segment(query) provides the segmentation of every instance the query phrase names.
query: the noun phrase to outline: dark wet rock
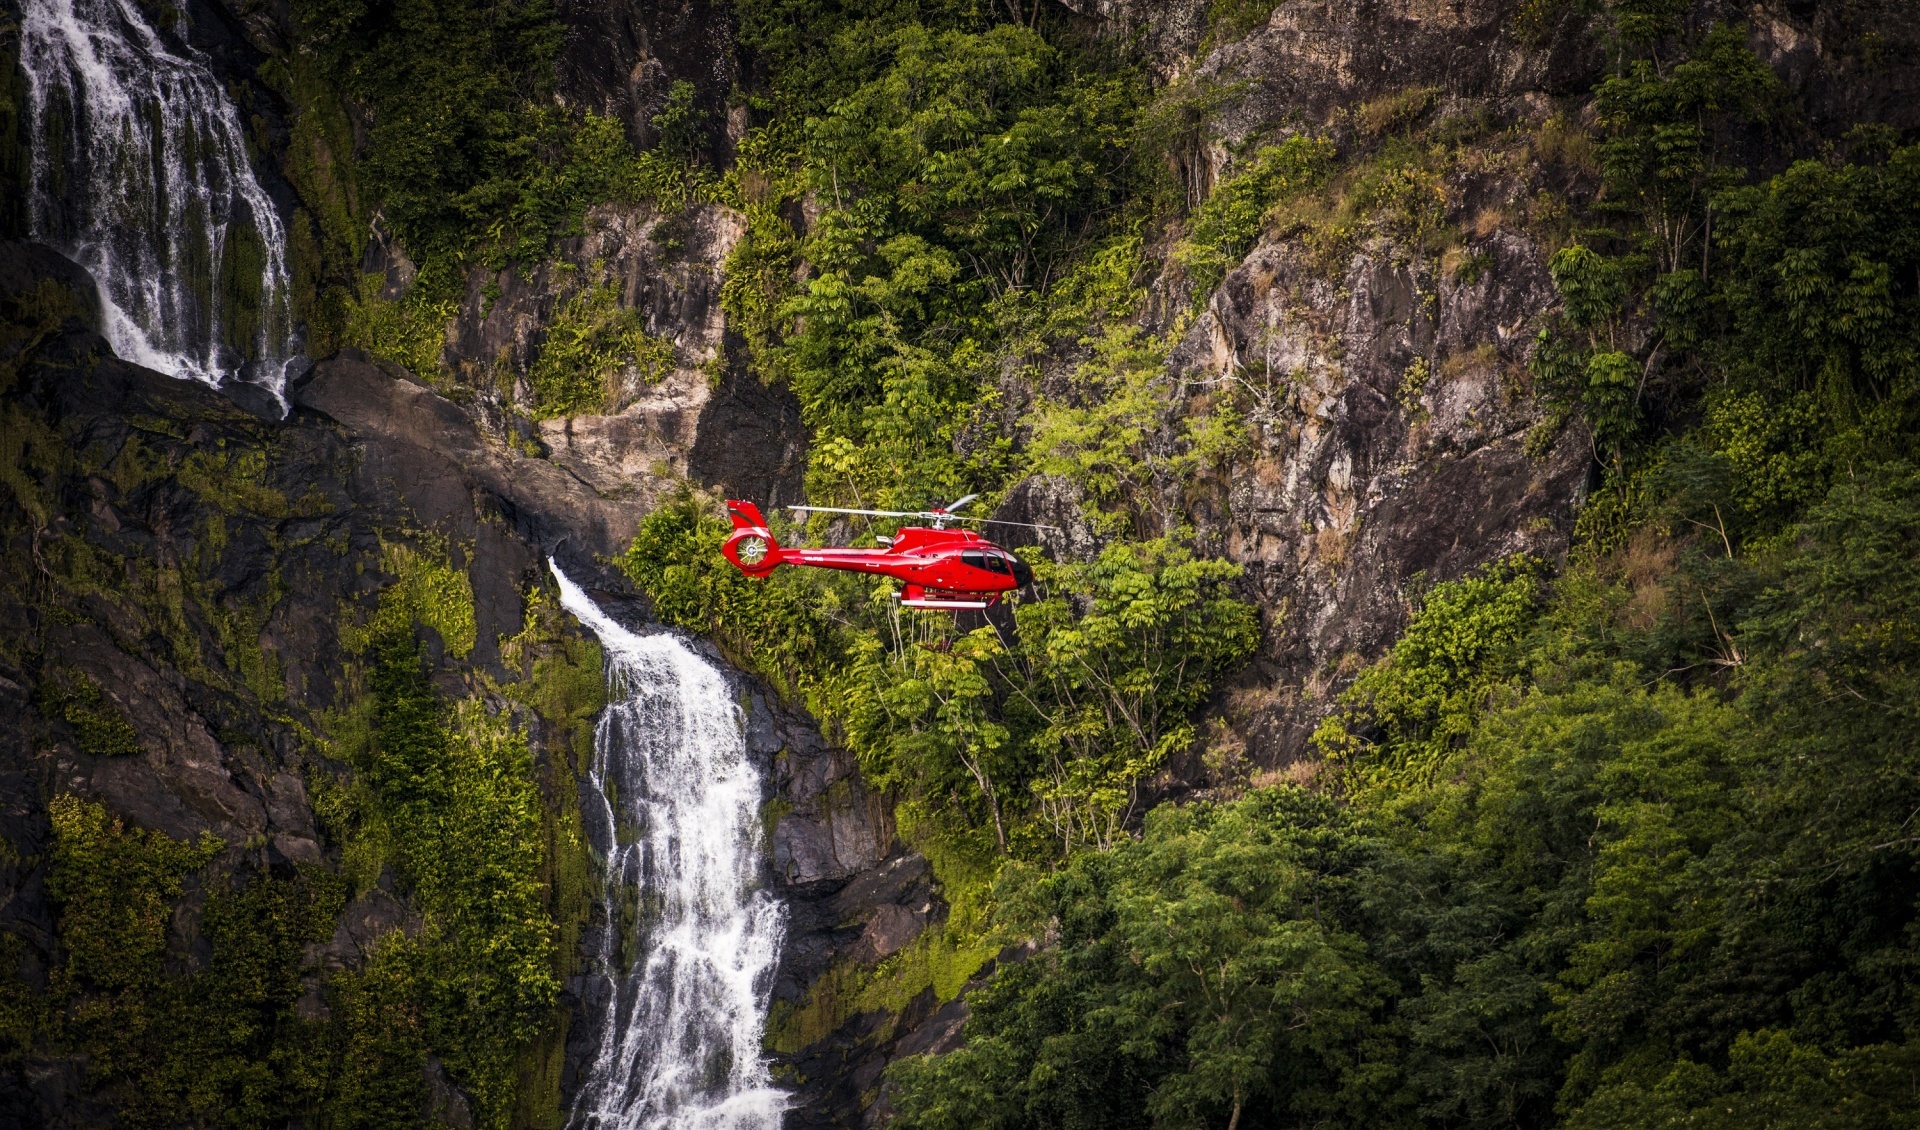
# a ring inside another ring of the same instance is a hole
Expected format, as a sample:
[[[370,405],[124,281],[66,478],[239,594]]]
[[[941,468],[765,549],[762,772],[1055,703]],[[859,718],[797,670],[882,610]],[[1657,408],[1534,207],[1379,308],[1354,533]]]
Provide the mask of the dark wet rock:
[[[418,932],[422,920],[385,887],[377,886],[350,901],[340,915],[332,938],[324,945],[311,948],[307,959],[319,968],[332,970],[357,968],[370,958],[380,941],[397,931],[410,936]]]
[[[1190,63],[1206,34],[1209,4],[1204,0],[1060,0],[1061,4],[1098,35],[1107,40],[1136,45],[1154,65],[1162,78],[1176,78]]]
[[[479,537],[489,518],[502,518],[524,542],[568,559],[605,557],[624,548],[644,510],[632,501],[607,499],[560,466],[493,443],[459,407],[428,388],[397,375],[350,351],[317,364],[313,378],[298,391],[296,405],[336,421],[362,442],[365,458],[358,475],[366,490],[388,493],[431,525],[450,524],[463,539]]]
[[[1747,23],[1752,43],[1799,96],[1814,132],[1830,136],[1843,133],[1858,123],[1879,123],[1906,134],[1920,127],[1920,9],[1899,0],[1869,0],[1846,4],[1769,3],[1729,9],[1726,16]]]
[[[427,1085],[427,1108],[425,1112],[431,1123],[448,1127],[452,1130],[472,1130],[473,1118],[470,1102],[450,1078],[443,1063],[436,1057],[429,1057],[424,1066]]]
[[[672,0],[643,4],[620,3],[615,0],[562,0],[556,6],[566,35],[558,61],[561,97],[570,103],[622,121],[633,144],[643,148],[659,140],[650,120],[663,107],[674,82],[688,82],[694,89],[694,105],[705,117],[703,157],[711,163],[726,160],[739,131],[729,114],[728,95],[740,79],[735,56],[733,14],[728,5],[707,0]]]
[[[1603,59],[1588,36],[1588,17],[1572,5],[1555,11],[1556,26],[1544,30],[1544,41],[1522,41],[1515,0],[1467,0],[1461,3],[1395,3],[1383,0],[1342,3],[1335,0],[1287,0],[1275,8],[1266,25],[1241,40],[1220,46],[1194,68],[1197,79],[1225,86],[1239,84],[1246,93],[1221,115],[1217,132],[1231,142],[1257,130],[1329,124],[1335,111],[1390,93],[1426,86],[1451,97],[1522,100],[1542,95],[1583,95],[1599,77]]]
[[[0,301],[11,303],[30,298],[43,284],[50,284],[63,299],[77,308],[77,322],[81,328],[99,330],[100,314],[97,292],[90,277],[85,270],[50,247],[32,241],[0,239]]]
[[[743,215],[720,205],[696,204],[681,212],[663,212],[649,205],[602,204],[587,211],[582,235],[558,242],[551,258],[531,267],[477,268],[469,277],[465,295],[450,327],[446,355],[453,368],[477,388],[493,383],[488,377],[502,368],[522,378],[534,362],[558,307],[586,287],[611,287],[618,305],[640,313],[645,332],[673,344],[678,377],[699,378],[722,346],[724,323],[719,298],[725,260],[746,230]],[[617,409],[650,396],[649,386],[632,380],[623,391]]]
[[[1011,489],[991,517],[997,521],[1021,524],[995,527],[991,535],[997,543],[1008,548],[1037,545],[1055,560],[1089,561],[1098,555],[1101,541],[1086,516],[1083,492],[1071,481],[1056,476],[1036,475],[1019,482]]]

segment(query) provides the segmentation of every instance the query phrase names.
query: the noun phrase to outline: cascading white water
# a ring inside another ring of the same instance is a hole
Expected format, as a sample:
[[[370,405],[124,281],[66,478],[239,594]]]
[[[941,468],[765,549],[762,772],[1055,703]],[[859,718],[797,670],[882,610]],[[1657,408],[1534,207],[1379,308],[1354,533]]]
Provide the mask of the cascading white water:
[[[295,351],[284,223],[253,171],[239,113],[201,52],[163,39],[136,0],[24,0],[19,59],[27,80],[30,155],[29,222],[33,237],[58,249],[91,273],[98,289],[107,339],[119,357],[171,375],[215,384],[236,376],[262,385],[281,397],[289,355]],[[160,8],[185,23],[184,7]]]
[[[773,1085],[761,1048],[771,984],[785,923],[784,907],[757,885],[760,783],[747,754],[740,711],[719,671],[672,634],[635,636],[604,613],[551,562],[564,607],[597,635],[605,649],[611,701],[596,727],[591,796],[582,802],[589,841],[605,861],[606,930],[595,954],[597,1045],[568,1124],[582,1130],[777,1130],[786,1101]]]

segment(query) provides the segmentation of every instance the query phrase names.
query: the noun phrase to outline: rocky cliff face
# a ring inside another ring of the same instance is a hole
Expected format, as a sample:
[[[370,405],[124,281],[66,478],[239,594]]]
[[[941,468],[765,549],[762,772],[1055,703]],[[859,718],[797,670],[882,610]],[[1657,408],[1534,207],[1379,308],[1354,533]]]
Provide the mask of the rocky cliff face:
[[[687,84],[693,92],[691,105],[699,112],[706,156],[716,162],[724,161],[744,126],[744,116],[730,111],[728,98],[740,80],[731,10],[727,5],[703,0],[678,0],[640,5],[618,3],[613,0],[568,0],[557,5],[566,37],[559,58],[560,95],[570,103],[622,121],[632,142],[643,147],[659,139],[651,119],[666,106],[675,82]]]
[[[1317,276],[1296,247],[1260,247],[1229,275],[1170,360],[1199,384],[1256,369],[1264,380],[1284,373],[1259,434],[1258,453],[1216,507],[1192,515],[1230,558],[1242,562],[1270,624],[1262,663],[1241,681],[1231,710],[1247,728],[1243,741],[1261,770],[1308,757],[1307,738],[1345,679],[1397,639],[1416,589],[1516,553],[1551,559],[1563,554],[1589,470],[1590,448],[1577,427],[1538,436],[1544,413],[1530,394],[1523,357],[1553,296],[1540,248],[1522,235],[1496,229],[1470,247],[1492,263],[1470,283],[1397,255],[1387,242],[1357,255],[1336,282]]]

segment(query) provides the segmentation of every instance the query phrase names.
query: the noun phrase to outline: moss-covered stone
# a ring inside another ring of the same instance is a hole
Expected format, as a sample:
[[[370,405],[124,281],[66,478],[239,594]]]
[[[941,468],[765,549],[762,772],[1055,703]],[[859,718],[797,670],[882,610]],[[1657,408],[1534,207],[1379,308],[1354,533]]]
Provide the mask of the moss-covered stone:
[[[919,996],[930,991],[939,1003],[954,1000],[966,985],[999,951],[998,944],[943,929],[927,931],[904,949],[873,965],[842,958],[817,980],[798,1006],[777,1002],[768,1023],[764,1046],[775,1054],[793,1054],[821,1043],[855,1017],[876,1012],[885,1016],[873,1038],[882,1042],[892,1038],[897,1020]]]

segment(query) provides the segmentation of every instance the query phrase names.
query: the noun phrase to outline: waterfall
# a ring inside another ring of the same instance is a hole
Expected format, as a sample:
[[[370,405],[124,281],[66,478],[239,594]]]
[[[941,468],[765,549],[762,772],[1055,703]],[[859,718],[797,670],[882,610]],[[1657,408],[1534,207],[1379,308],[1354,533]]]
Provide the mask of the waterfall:
[[[583,820],[593,848],[605,861],[603,906],[608,926],[594,950],[594,993],[582,994],[595,1021],[595,1050],[568,1124],[582,1130],[777,1130],[786,1097],[774,1088],[761,1048],[771,984],[785,922],[782,906],[758,885],[760,781],[747,755],[740,713],[719,670],[671,634],[638,636],[616,623],[550,561],[564,607],[598,636],[606,653],[610,701],[596,728],[590,796],[583,797]]]
[[[87,269],[97,285],[107,339],[119,357],[168,374],[215,384],[232,377],[256,382],[282,397],[287,361],[298,345],[292,316],[284,225],[252,168],[240,115],[201,52],[163,38],[137,0],[24,0],[19,62],[27,80],[30,162],[28,205],[30,233]],[[157,4],[153,9],[185,25],[185,8]]]

